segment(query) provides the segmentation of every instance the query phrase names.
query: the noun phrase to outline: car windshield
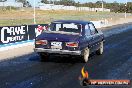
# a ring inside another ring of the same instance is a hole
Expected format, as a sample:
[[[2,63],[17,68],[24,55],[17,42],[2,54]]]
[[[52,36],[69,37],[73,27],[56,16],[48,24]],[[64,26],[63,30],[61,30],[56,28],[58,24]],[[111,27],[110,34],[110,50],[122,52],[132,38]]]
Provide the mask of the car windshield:
[[[79,33],[80,35],[82,28],[82,24],[68,23],[52,23],[50,26],[50,31],[60,32],[73,33]]]

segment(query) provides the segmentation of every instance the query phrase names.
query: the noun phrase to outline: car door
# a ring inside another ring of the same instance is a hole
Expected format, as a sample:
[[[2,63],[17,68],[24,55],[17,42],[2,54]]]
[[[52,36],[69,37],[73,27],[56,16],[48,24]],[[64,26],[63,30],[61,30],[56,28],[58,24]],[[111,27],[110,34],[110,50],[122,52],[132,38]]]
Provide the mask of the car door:
[[[91,33],[92,40],[90,42],[90,47],[92,52],[99,49],[100,37],[100,35],[94,25],[95,24],[89,23],[90,35]]]
[[[82,50],[87,47],[89,47],[89,43],[90,44],[92,40],[91,31],[90,31],[88,23],[84,25],[83,28],[83,36],[81,41],[82,43],[80,45]]]
[[[91,35],[90,32],[88,23],[84,25],[83,24],[82,32],[82,36],[80,38],[80,49],[82,50],[89,46],[89,41],[93,38],[89,36]]]

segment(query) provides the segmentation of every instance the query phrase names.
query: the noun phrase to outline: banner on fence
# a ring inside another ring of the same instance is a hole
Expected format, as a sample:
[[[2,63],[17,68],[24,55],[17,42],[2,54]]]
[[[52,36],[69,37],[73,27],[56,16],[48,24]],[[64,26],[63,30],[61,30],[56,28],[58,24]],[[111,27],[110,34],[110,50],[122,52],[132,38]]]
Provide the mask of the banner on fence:
[[[41,32],[47,28],[48,26],[48,24],[39,24],[35,25],[28,25],[29,32],[28,30],[29,38],[29,40],[32,40],[36,37],[41,34]]]
[[[29,40],[31,40],[36,39],[34,38],[41,33],[39,32],[43,32],[41,31],[46,28],[48,25],[49,24],[38,24],[36,25],[28,25],[14,26],[6,26],[0,27],[0,45],[5,44],[19,42]],[[44,29],[40,29],[40,27],[42,28]]]

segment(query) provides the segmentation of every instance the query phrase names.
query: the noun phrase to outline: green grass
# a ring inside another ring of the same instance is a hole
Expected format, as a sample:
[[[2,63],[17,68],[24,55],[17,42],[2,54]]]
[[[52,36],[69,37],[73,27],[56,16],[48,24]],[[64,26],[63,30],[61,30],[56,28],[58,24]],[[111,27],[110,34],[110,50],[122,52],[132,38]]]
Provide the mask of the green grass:
[[[100,20],[105,19],[109,20],[112,19],[117,20],[124,17],[124,13],[120,13],[106,12],[94,12],[78,11],[48,11],[36,10],[36,23],[38,24],[42,24],[49,23],[54,20],[61,20],[59,19],[64,20],[89,20],[87,21],[96,20]],[[29,24],[33,24],[33,9],[25,9],[23,10],[12,10],[8,11],[10,10],[5,11],[1,10],[0,17],[0,26],[7,26],[16,25]],[[132,16],[131,14],[130,16]]]
[[[32,19],[24,19],[18,20],[20,19],[16,19],[14,20],[0,20],[0,26],[13,26],[18,25],[31,24],[32,23]]]

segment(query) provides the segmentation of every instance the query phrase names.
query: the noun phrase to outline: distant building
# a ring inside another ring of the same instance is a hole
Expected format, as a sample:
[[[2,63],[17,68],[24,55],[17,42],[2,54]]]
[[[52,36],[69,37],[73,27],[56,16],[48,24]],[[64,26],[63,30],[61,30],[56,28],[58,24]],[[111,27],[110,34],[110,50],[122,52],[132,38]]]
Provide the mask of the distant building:
[[[23,7],[23,3],[19,2],[12,2],[6,1],[4,2],[0,2],[0,7],[5,6],[6,8],[6,6],[19,7]]]
[[[103,8],[105,9],[99,8],[94,8],[86,7],[82,7],[68,6],[61,5],[47,4],[39,3],[39,6],[40,10],[73,10],[86,11],[97,11],[95,12],[99,11],[103,11],[110,12],[110,9]]]

